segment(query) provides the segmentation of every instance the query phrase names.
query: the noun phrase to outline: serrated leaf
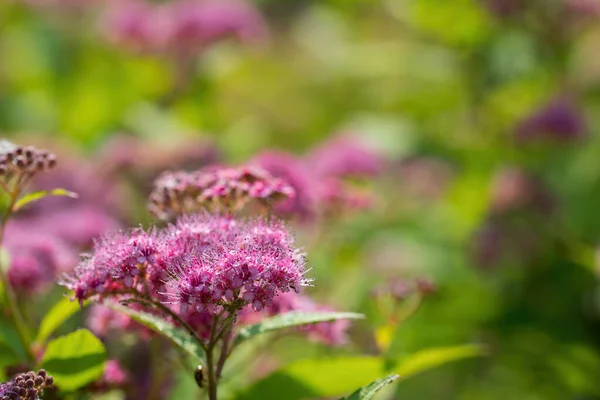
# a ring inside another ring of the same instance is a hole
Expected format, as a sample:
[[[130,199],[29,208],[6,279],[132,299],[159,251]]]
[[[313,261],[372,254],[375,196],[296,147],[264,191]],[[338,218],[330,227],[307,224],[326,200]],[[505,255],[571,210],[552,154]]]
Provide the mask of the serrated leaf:
[[[201,345],[190,333],[183,329],[174,326],[168,322],[154,315],[144,312],[135,310],[116,303],[105,303],[105,305],[115,310],[126,314],[130,316],[136,321],[168,338],[187,353],[196,359],[200,363],[205,364],[206,357],[203,349]]]
[[[46,314],[41,322],[37,337],[35,342],[44,343],[53,332],[63,324],[66,320],[79,311],[82,307],[78,302],[70,300],[68,296],[58,301]],[[83,306],[87,306],[88,302],[84,302]]]
[[[400,376],[396,374],[393,374],[383,378],[375,381],[359,389],[355,392],[349,396],[339,400],[368,400],[372,398],[375,394],[385,386],[397,380]]]
[[[101,341],[92,334],[89,330],[83,329],[77,331],[50,341],[39,367],[46,369],[49,374],[53,376],[55,383],[60,389],[67,392],[76,390],[100,378],[104,370],[104,366],[106,359],[106,352],[104,346]]]
[[[445,347],[433,348],[422,350],[404,358],[393,368],[396,373],[400,374],[403,378],[421,373],[447,363],[464,359],[483,356],[487,354],[487,349],[484,345],[471,344],[469,345],[464,345]]]
[[[54,189],[47,191],[39,191],[30,193],[24,196],[17,200],[13,207],[13,212],[17,211],[23,207],[28,204],[39,200],[45,197],[50,196],[64,196],[74,198],[78,198],[78,194],[64,189]]]
[[[357,313],[341,312],[291,312],[264,319],[259,323],[245,327],[241,330],[236,338],[236,344],[241,343],[257,335],[286,328],[295,327],[303,325],[337,320],[342,319],[361,319],[365,316]]]

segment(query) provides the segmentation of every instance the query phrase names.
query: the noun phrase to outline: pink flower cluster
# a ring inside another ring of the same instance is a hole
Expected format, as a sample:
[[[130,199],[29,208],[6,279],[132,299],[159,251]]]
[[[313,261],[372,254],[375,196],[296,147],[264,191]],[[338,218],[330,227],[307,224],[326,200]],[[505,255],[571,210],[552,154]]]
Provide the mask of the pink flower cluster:
[[[215,42],[227,37],[232,36],[242,41],[251,41],[262,40],[266,35],[266,29],[263,21],[257,10],[247,2],[235,0],[177,0],[160,4],[145,0],[120,0],[108,2],[102,24],[109,40],[114,43],[131,50],[145,52],[175,52],[181,54],[195,54]]]
[[[292,187],[282,180],[274,177],[262,168],[252,167],[226,168],[208,167],[193,172],[177,171],[164,173],[155,181],[153,191],[149,197],[149,209],[153,214],[162,219],[170,219],[177,215],[199,211],[205,209],[223,212],[232,212],[240,209],[253,200],[257,200],[264,205],[268,205],[282,198],[293,197],[295,193]]]
[[[183,316],[205,311],[214,312],[223,309],[234,312],[250,304],[256,311],[268,307],[280,293],[296,290],[310,281],[304,278],[305,270],[304,255],[293,247],[293,238],[281,223],[276,221],[254,220],[241,221],[205,213],[179,219],[177,223],[162,230],[145,231],[140,229],[116,232],[105,235],[96,242],[92,254],[85,257],[72,273],[67,275],[61,283],[73,291],[80,302],[90,297],[127,294],[142,294],[167,304]]]
[[[384,164],[382,157],[374,151],[368,149],[357,140],[346,134],[336,135],[301,158],[281,151],[270,151],[260,154],[248,163],[262,167],[277,177],[282,178],[292,186],[296,194],[293,198],[286,199],[277,205],[276,209],[280,214],[298,216],[303,219],[311,219],[318,215],[329,214],[343,210],[363,209],[369,206],[372,200],[369,194],[365,193],[350,183],[348,178],[355,178],[374,177],[382,171]]]

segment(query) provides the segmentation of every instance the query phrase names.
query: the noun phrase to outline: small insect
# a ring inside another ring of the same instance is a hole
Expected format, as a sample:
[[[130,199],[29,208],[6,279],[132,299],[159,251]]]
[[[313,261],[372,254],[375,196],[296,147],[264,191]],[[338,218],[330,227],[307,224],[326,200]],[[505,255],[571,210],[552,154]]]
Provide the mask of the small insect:
[[[202,388],[204,384],[204,376],[203,369],[202,365],[198,365],[194,373],[194,375],[197,385]]]

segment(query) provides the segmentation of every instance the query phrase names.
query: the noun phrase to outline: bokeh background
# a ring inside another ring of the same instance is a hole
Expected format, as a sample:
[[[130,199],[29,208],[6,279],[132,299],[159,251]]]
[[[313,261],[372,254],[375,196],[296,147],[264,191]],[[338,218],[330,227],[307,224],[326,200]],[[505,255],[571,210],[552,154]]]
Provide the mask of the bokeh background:
[[[283,364],[314,354],[376,354],[383,343],[398,355],[436,346],[481,342],[489,347],[489,356],[453,363],[399,383],[381,396],[391,399],[600,399],[600,328],[596,249],[600,233],[600,52],[600,2],[589,0],[262,0],[245,3],[213,0],[196,9],[193,1],[109,0],[1,0],[0,5],[0,133],[18,143],[45,146],[58,152],[60,169],[36,183],[41,187],[63,187],[80,193],[80,199],[44,200],[11,224],[6,244],[12,256],[11,280],[22,286],[22,296],[35,291],[38,303],[29,311],[32,319],[49,297],[58,298],[63,292],[47,282],[75,264],[77,252],[89,247],[92,238],[106,229],[153,221],[145,206],[152,180],[165,169],[189,169],[216,162],[238,165],[257,159],[277,174],[295,177],[307,204],[324,200],[320,183],[331,170],[312,170],[310,180],[297,171],[329,160],[353,176],[341,202],[329,197],[328,211],[315,214],[309,205],[302,217],[291,221],[308,253],[316,282],[310,296],[341,310],[367,313],[368,319],[351,328],[349,344],[340,349],[306,343],[300,338],[285,339],[272,347],[239,388]],[[194,398],[192,376],[173,374],[169,357],[154,374],[166,374],[164,398]],[[391,330],[386,307],[406,307],[415,281],[425,294],[416,313]],[[130,366],[141,351],[135,335],[113,339],[112,355],[133,354],[121,362]],[[393,294],[383,307],[380,293]]]

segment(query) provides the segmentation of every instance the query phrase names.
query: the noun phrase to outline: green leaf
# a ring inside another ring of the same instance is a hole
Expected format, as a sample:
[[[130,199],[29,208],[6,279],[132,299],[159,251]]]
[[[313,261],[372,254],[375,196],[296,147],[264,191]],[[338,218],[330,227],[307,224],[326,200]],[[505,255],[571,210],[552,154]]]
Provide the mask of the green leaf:
[[[404,378],[418,374],[445,364],[463,359],[487,355],[488,352],[486,347],[482,345],[472,344],[464,345],[426,349],[415,353],[404,358],[392,369]]]
[[[106,359],[106,352],[104,346],[99,339],[94,336],[89,330],[83,329],[77,331],[50,341],[40,365],[40,367],[46,369],[49,374],[52,375],[56,384],[60,389],[68,392],[73,391],[86,385],[100,378],[104,370],[104,366]]]
[[[366,400],[370,399],[380,390],[385,386],[393,382],[399,378],[399,375],[393,374],[386,377],[375,381],[359,389],[355,392],[349,396],[341,399],[342,400]]]
[[[241,330],[236,338],[236,345],[257,335],[281,329],[315,323],[324,322],[342,319],[363,319],[364,315],[355,313],[341,312],[313,312],[309,313],[303,312],[291,312],[264,319],[259,323],[245,327]]]
[[[383,362],[381,358],[365,356],[358,356],[354,357],[344,357],[309,359],[299,361],[288,365],[254,384],[236,397],[237,400],[257,400],[274,398],[280,398],[283,392],[286,400],[297,400],[309,398],[332,397],[338,397],[351,392],[358,386],[363,386],[387,374],[383,370]]]
[[[27,356],[20,340],[17,332],[12,323],[4,319],[0,319],[0,367],[18,364],[19,362],[27,360]]]
[[[48,191],[39,191],[27,194],[19,199],[17,201],[14,205],[12,211],[15,212],[23,207],[28,204],[41,199],[48,196],[64,196],[74,198],[78,198],[78,195],[76,193],[62,189],[55,189]]]
[[[105,303],[105,305],[117,311],[127,314],[140,323],[166,337],[196,359],[200,363],[205,364],[205,353],[201,345],[190,333],[183,329],[175,327],[170,323],[154,315],[140,311],[135,310],[116,303]]]
[[[471,357],[486,355],[485,347],[478,345],[463,345],[458,346],[429,349],[424,350],[400,359],[391,370],[386,367],[386,360],[382,357],[367,357],[367,356],[306,359],[288,365],[252,385],[235,398],[242,400],[258,400],[266,398],[277,398],[281,393],[285,393],[286,400],[296,400],[319,397],[339,397],[354,390],[358,386],[364,386],[389,373],[399,374],[404,379],[449,362]]]
[[[41,322],[37,337],[35,342],[44,343],[51,334],[58,328],[69,318],[74,314],[78,312],[82,307],[79,302],[73,301],[68,297],[64,297],[63,299],[59,300],[45,316]],[[82,306],[86,306],[89,303],[85,302]]]

